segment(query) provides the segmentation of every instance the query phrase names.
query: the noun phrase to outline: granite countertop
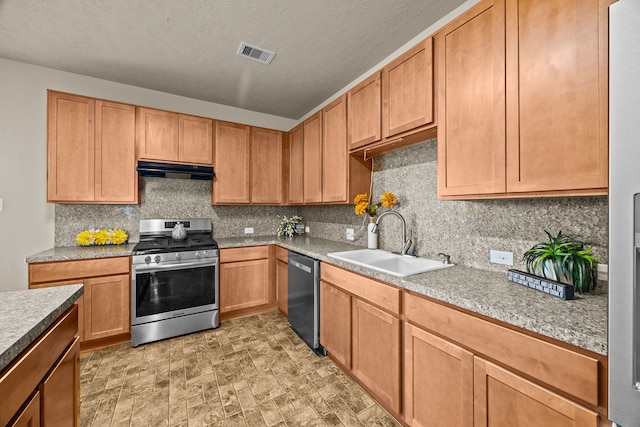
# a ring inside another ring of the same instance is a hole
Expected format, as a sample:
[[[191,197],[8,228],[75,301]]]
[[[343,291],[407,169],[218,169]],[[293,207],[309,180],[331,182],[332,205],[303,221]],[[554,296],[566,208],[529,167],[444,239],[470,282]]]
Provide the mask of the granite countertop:
[[[27,290],[6,292],[0,293],[0,372],[7,366],[48,328],[65,311],[83,294],[83,285],[79,284]]]
[[[509,281],[505,273],[487,271],[463,266],[432,271],[403,278],[375,271],[329,257],[328,253],[361,248],[351,244],[313,237],[299,236],[289,239],[272,236],[245,238],[216,238],[220,248],[228,248],[275,244],[337,266],[450,304],[461,308],[601,354],[607,355],[608,298],[606,293],[593,293],[586,295],[577,295],[575,300],[567,301],[527,288]],[[119,251],[110,250],[106,247],[56,248],[27,257],[27,262],[39,262],[123,255],[130,255],[134,244],[113,248]]]

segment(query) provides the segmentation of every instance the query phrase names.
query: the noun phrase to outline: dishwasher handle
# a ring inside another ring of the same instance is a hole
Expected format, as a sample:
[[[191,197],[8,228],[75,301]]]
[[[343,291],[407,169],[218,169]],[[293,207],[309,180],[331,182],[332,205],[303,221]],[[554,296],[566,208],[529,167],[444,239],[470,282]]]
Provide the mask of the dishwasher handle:
[[[304,271],[309,274],[313,273],[312,272],[312,268],[296,261],[290,259],[289,261],[288,259],[289,264],[294,266],[295,267]]]

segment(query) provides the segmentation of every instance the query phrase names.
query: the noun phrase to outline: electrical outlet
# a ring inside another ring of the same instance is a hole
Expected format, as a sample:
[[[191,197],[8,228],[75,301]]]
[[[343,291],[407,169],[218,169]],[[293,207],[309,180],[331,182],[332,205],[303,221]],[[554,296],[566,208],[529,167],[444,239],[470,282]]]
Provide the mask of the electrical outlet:
[[[310,228],[311,227],[307,226],[305,228],[305,233],[310,233]]]
[[[608,281],[608,264],[597,264],[597,280],[601,280]]]
[[[354,229],[350,228],[347,228],[346,231],[346,239],[352,241],[354,240]]]
[[[4,199],[0,198],[0,212],[4,211],[3,210],[3,200]]]
[[[504,251],[490,250],[490,262],[493,263],[506,265],[513,266],[513,253],[511,252]]]
[[[249,234],[253,234],[254,232],[254,228],[252,227],[245,227],[244,232],[245,235]]]

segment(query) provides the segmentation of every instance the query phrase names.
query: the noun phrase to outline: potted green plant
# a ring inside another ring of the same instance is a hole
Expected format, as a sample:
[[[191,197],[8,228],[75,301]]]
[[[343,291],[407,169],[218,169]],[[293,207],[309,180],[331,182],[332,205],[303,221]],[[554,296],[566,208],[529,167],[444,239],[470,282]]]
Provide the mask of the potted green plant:
[[[296,226],[304,219],[300,216],[295,215],[288,218],[287,216],[283,216],[278,226],[277,232],[278,236],[286,235],[287,237],[292,238],[295,233]]]
[[[585,247],[585,243],[579,241],[567,235],[563,235],[561,230],[555,237],[545,230],[549,241],[539,243],[525,252],[522,260],[526,265],[527,272],[569,284],[573,284],[579,293],[587,292],[591,289],[595,288],[596,280],[595,264],[603,262],[591,254],[593,247]]]

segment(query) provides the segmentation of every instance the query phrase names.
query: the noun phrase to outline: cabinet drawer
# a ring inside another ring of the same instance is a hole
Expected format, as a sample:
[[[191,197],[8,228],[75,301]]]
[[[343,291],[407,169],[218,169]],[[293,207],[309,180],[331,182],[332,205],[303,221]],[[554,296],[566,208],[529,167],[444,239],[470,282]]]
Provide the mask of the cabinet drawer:
[[[102,258],[44,263],[33,263],[29,264],[29,284],[68,280],[119,274],[130,274],[131,257],[114,257],[112,258]]]
[[[276,259],[283,261],[283,262],[288,263],[288,249],[278,246],[276,246]]]
[[[326,263],[322,263],[321,272],[321,279],[360,298],[378,306],[396,315],[400,314],[401,289],[393,287],[342,269]]]
[[[12,417],[35,390],[39,383],[63,352],[75,338],[78,325],[78,312],[77,307],[73,306],[58,319],[37,341],[15,360],[0,378],[0,396],[2,396],[2,405],[3,409],[0,413],[0,425],[5,426]]]
[[[255,246],[253,247],[229,248],[220,250],[220,262],[222,263],[243,261],[259,259],[264,259],[269,257],[269,253],[268,246]]]
[[[412,294],[407,294],[403,302],[407,320],[463,345],[480,354],[497,361],[528,376],[565,392],[594,406],[598,406],[598,360],[476,317],[472,316]]]

